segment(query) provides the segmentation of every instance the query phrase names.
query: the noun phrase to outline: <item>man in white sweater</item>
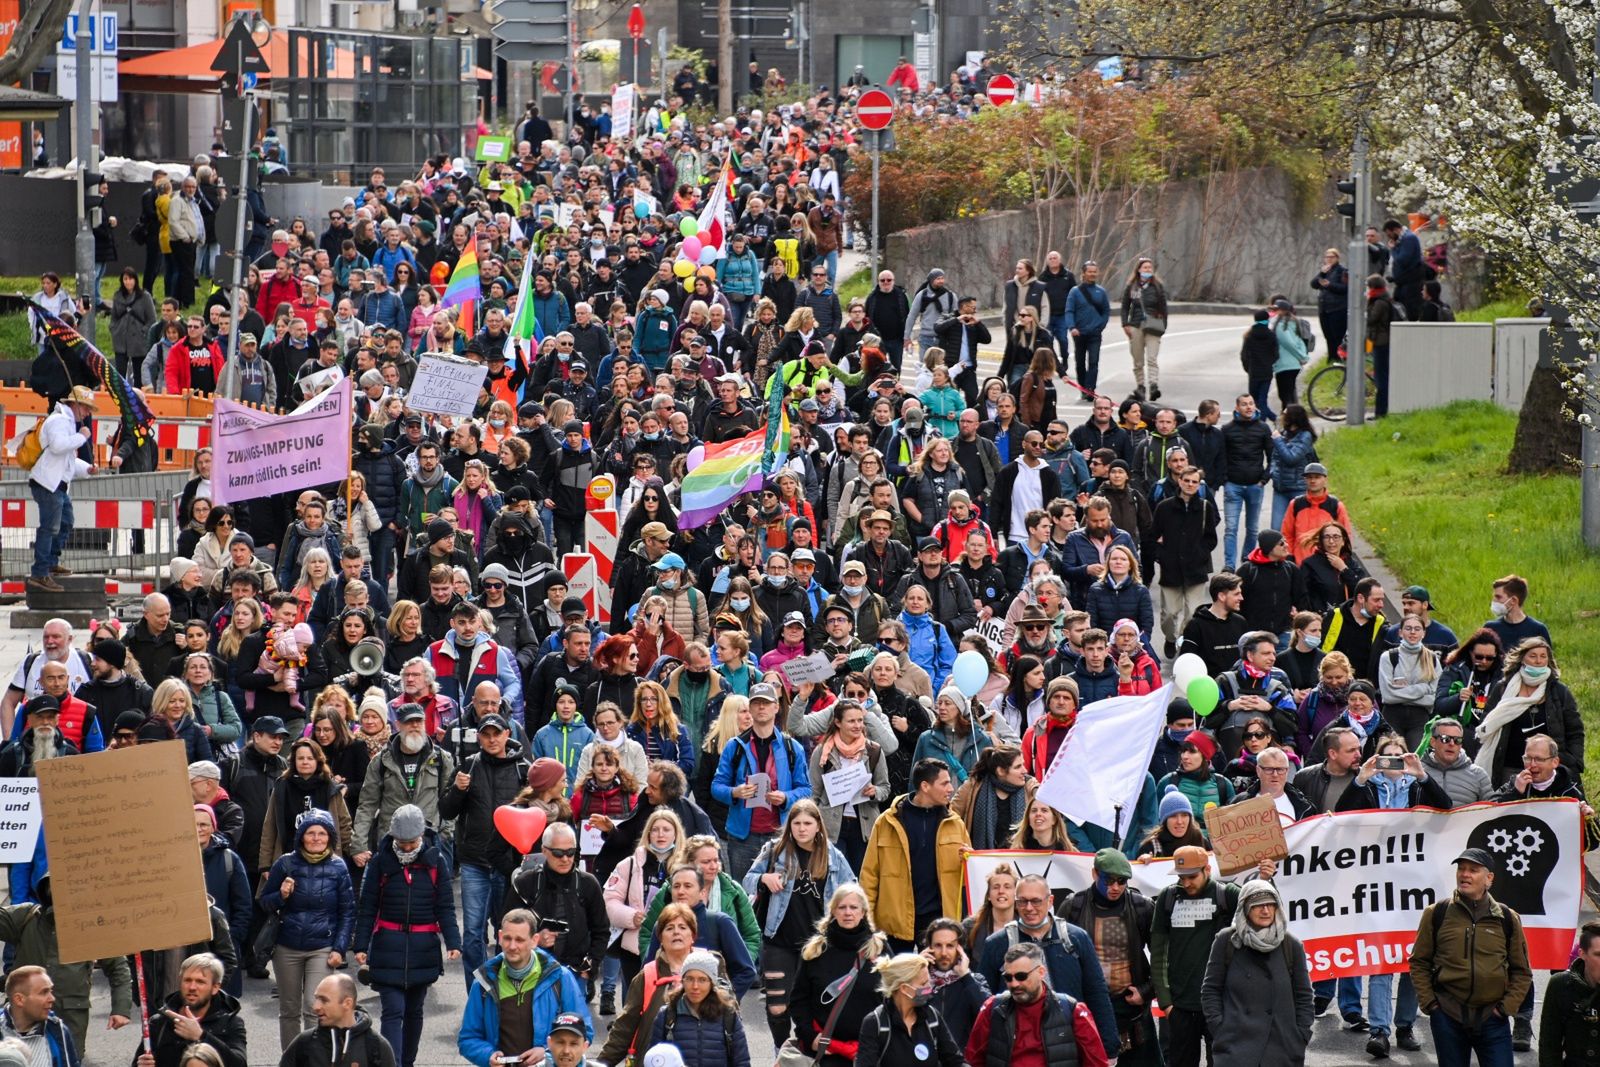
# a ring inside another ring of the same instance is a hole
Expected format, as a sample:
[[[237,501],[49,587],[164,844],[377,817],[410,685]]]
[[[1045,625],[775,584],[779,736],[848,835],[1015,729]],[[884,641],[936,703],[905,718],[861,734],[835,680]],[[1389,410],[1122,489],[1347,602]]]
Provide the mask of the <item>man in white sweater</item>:
[[[74,387],[46,418],[40,429],[41,453],[29,473],[29,487],[38,510],[33,564],[28,584],[31,588],[49,592],[65,591],[53,576],[71,573],[58,562],[73,527],[73,513],[69,487],[75,477],[93,472],[94,468],[78,456],[79,449],[92,441],[89,420],[94,412],[94,394],[82,385]]]

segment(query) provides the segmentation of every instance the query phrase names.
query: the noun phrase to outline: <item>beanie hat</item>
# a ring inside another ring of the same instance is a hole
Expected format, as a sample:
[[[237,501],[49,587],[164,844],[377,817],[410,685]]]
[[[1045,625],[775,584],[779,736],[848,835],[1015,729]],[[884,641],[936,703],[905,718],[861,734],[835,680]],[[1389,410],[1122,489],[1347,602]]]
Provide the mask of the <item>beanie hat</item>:
[[[144,723],[146,718],[142,712],[131,709],[119,714],[114,724],[113,733],[124,731],[138,731]]]
[[[126,647],[120,640],[108,638],[95,642],[92,648],[93,655],[120,670],[126,666],[127,652]]]
[[[217,824],[215,813],[209,805],[197,803],[193,805],[193,810],[198,814],[204,815],[208,820],[213,830],[216,830]]]
[[[960,689],[953,685],[947,685],[936,695],[939,700],[948,699],[952,701],[966,714],[971,717],[970,701]]]
[[[1158,814],[1158,825],[1164,824],[1169,817],[1180,813],[1194,816],[1191,800],[1174,784],[1168,786],[1160,802]]]
[[[453,536],[453,531],[449,523],[442,519],[434,519],[429,522],[425,528],[428,539],[430,543],[446,540]]]
[[[698,949],[689,953],[679,972],[681,977],[692,971],[697,971],[704,974],[714,982],[718,981],[721,977],[721,969],[714,953],[708,950]]]
[[[542,757],[533,761],[527,773],[527,786],[537,794],[541,794],[564,780],[566,776],[566,767],[561,761],[550,757]]]
[[[1257,539],[1258,546],[1264,554],[1269,554],[1284,540],[1283,536],[1279,531],[1271,529],[1264,529],[1259,532]]]
[[[397,841],[408,841],[420,839],[426,831],[426,818],[420,807],[413,804],[407,804],[398,808],[392,816],[389,829],[390,836]]]
[[[1218,749],[1217,742],[1211,735],[1199,730],[1195,730],[1186,737],[1184,744],[1193,745],[1208,763],[1214,759]]]
[[[1174,697],[1169,706],[1166,713],[1166,721],[1169,726],[1178,721],[1185,719],[1194,719],[1194,714],[1192,706],[1184,696]]]
[[[192,570],[196,569],[198,565],[190,558],[180,556],[172,558],[169,564],[169,582],[174,585],[179,582]]]
[[[388,704],[383,690],[376,687],[368,689],[359,706],[359,714],[364,714],[369,710],[375,710],[380,716],[388,717]]]

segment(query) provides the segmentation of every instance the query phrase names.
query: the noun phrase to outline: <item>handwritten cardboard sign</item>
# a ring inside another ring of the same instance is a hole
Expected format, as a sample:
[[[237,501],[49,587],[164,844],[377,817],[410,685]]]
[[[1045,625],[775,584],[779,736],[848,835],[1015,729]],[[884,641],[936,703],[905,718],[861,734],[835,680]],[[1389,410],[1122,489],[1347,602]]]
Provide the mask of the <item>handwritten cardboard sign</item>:
[[[176,947],[210,940],[211,926],[183,742],[170,741],[37,763],[61,962],[78,962]]]
[[[0,778],[0,845],[0,863],[23,863],[32,860],[37,845],[42,818],[37,780],[30,778]]]
[[[1275,802],[1271,797],[1259,796],[1248,801],[1208,809],[1205,814],[1207,829],[1220,871],[1225,876],[1257,866],[1262,860],[1288,857],[1288,847]]]
[[[475,410],[487,372],[486,365],[431,352],[420,357],[407,402],[409,408],[416,411],[460,417],[470,417]]]

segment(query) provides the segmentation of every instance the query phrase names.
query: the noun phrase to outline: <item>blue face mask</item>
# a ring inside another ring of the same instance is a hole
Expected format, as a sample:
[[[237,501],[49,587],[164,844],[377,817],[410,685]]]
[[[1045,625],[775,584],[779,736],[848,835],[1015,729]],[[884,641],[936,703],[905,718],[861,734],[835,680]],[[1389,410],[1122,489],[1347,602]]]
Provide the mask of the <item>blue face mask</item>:
[[[1545,679],[1550,674],[1550,668],[1547,666],[1534,666],[1524,665],[1519,669],[1523,679],[1531,683],[1536,683]]]
[[[672,591],[676,589],[678,585],[678,580],[675,576],[670,578],[663,578],[659,580],[658,584],[663,590]]]
[[[781,587],[788,579],[788,575],[772,575],[771,574],[763,576],[767,585],[774,588]]]
[[[730,599],[730,605],[735,612],[743,612],[749,609],[751,605],[751,599],[748,597],[734,597]]]
[[[661,437],[661,433],[658,431],[652,431],[650,432],[643,432],[642,437],[646,440],[653,441],[657,440]]]
[[[1180,729],[1168,728],[1166,732],[1168,737],[1172,742],[1181,744],[1193,731],[1190,729]]]
[[[864,592],[866,587],[863,585],[841,585],[841,591],[848,596],[858,596]]]
[[[1301,639],[1306,646],[1311,649],[1316,649],[1320,647],[1322,639],[1320,634],[1304,634]]]

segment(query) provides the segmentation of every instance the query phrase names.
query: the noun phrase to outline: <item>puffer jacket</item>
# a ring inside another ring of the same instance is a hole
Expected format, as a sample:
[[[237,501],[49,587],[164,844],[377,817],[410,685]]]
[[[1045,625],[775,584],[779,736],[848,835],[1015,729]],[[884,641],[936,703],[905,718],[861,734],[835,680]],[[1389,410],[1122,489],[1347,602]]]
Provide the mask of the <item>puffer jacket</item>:
[[[1136,581],[1131,576],[1119,586],[1114,585],[1108,575],[1096,581],[1090,586],[1085,607],[1091,618],[1090,626],[1110,632],[1116,622],[1124,618],[1131,619],[1137,624],[1141,635],[1147,636],[1153,633],[1154,619],[1152,600],[1148,588]]]
[[[425,837],[422,852],[410,865],[402,864],[393,847],[393,837],[385,836],[366,870],[356,917],[355,952],[366,952],[373,985],[404,989],[430,985],[442,975],[444,962],[441,947],[458,951],[462,944],[452,896],[451,869],[439,849],[437,835],[430,831]]]
[[[406,479],[405,469],[400,460],[387,450],[375,451],[358,448],[354,462],[355,469],[364,476],[368,496],[377,511],[381,522],[400,524],[404,520],[401,512],[402,488]]]
[[[676,589],[669,591],[655,585],[646,590],[640,598],[640,603],[652,596],[660,594],[667,602],[666,622],[687,641],[707,641],[710,635],[707,597],[704,592],[682,584],[680,578],[680,584]]]
[[[1315,439],[1309,431],[1301,430],[1288,437],[1279,436],[1272,441],[1271,476],[1274,492],[1292,497],[1303,494],[1306,490],[1304,475],[1304,466],[1316,460]]]
[[[751,1057],[747,1039],[738,1014],[734,1012],[730,1021],[722,1018],[702,1018],[695,1014],[686,997],[679,997],[656,1014],[652,1027],[651,1046],[670,1041],[678,1049],[687,1067],[750,1067]]]
[[[355,901],[348,869],[339,855],[331,854],[319,864],[305,860],[300,851],[306,831],[313,826],[322,826],[328,834],[331,846],[339,837],[333,819],[327,812],[314,811],[301,822],[296,834],[296,850],[280,857],[273,863],[260,897],[263,910],[280,915],[278,944],[288,949],[348,952],[354,931]],[[280,893],[284,880],[293,877],[293,892],[286,898]]]
[[[903,610],[897,618],[906,626],[909,639],[907,651],[911,660],[927,672],[935,694],[942,688],[953,667],[956,656],[955,648],[944,626],[935,622],[930,612],[917,616]]]

